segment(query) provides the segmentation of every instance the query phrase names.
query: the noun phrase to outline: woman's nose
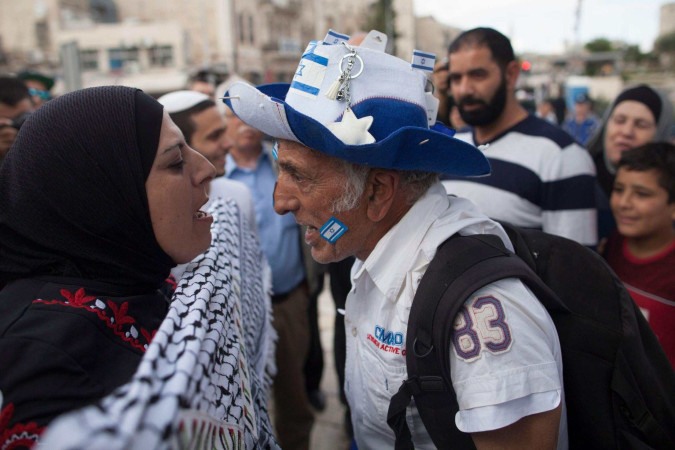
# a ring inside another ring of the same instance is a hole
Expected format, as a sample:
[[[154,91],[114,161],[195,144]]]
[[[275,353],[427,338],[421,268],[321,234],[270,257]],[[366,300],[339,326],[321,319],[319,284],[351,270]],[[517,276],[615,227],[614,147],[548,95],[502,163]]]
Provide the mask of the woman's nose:
[[[215,178],[217,172],[213,164],[206,159],[203,155],[192,149],[195,163],[194,166],[195,167],[193,175],[194,184],[198,186],[203,183],[208,182]]]

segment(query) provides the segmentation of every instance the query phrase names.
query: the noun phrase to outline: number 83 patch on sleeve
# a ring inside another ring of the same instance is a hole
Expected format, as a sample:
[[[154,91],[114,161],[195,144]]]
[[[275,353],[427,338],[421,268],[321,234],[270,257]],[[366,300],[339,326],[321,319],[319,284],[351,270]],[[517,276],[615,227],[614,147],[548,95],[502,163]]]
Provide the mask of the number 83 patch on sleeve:
[[[489,352],[493,354],[503,353],[510,350],[513,342],[513,338],[502,302],[494,296],[488,295],[474,298],[463,305],[454,321],[453,348],[457,357],[467,362],[471,362],[480,359],[483,352]]]

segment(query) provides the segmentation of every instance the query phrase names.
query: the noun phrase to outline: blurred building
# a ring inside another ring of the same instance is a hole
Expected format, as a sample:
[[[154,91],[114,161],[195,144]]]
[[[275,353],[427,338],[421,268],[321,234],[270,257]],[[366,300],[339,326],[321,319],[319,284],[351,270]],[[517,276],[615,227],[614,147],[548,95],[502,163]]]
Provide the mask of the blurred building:
[[[425,16],[416,18],[416,48],[423,51],[435,53],[438,61],[447,58],[447,51],[450,44],[463,30],[456,27],[449,26],[441,23],[431,16]]]
[[[30,67],[66,78],[61,70],[80,69],[76,75],[83,87],[105,84],[125,84],[139,87],[155,95],[184,87],[190,74],[206,70],[218,74],[218,81],[231,73],[236,73],[255,83],[290,80],[297,67],[297,61],[309,40],[323,38],[329,27],[341,33],[351,34],[364,28],[369,4],[376,0],[1,0],[0,15],[0,62],[7,72]],[[397,55],[408,60],[416,43],[416,26],[411,0],[391,0],[395,13]],[[67,65],[61,56],[65,46],[75,47],[80,61]]]
[[[659,26],[659,30],[658,37],[675,32],[675,2],[671,2],[662,5],[660,9]]]

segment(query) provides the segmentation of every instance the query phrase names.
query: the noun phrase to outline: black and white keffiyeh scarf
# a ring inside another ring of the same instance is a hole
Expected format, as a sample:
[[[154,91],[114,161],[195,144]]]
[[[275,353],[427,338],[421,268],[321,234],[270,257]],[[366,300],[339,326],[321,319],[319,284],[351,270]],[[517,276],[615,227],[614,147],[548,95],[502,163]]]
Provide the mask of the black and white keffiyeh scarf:
[[[278,449],[267,410],[268,392],[274,370],[274,343],[276,336],[271,325],[271,309],[268,284],[263,275],[269,273],[256,237],[242,218],[234,201],[216,201],[211,209],[214,217],[212,245],[206,253],[189,264],[179,281],[169,312],[157,332],[132,379],[95,405],[63,415],[51,423],[38,448],[59,449],[162,449],[166,448],[213,449]]]

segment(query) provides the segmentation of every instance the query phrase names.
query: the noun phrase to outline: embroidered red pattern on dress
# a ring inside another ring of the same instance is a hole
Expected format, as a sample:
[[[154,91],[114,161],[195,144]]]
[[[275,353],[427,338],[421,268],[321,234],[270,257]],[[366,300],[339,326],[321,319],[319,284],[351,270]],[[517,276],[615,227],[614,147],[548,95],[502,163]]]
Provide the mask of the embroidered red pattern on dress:
[[[65,300],[51,300],[37,299],[32,302],[48,305],[53,305],[57,304],[84,310],[96,314],[116,336],[132,347],[144,352],[148,346],[155,334],[157,330],[149,331],[140,326],[140,335],[138,329],[135,324],[135,319],[127,314],[128,310],[128,302],[124,302],[119,304],[109,300],[105,302],[101,299],[95,296],[87,295],[84,288],[79,288],[74,294],[66,289],[59,290]],[[144,343],[138,338],[142,336]]]
[[[40,427],[34,422],[30,422],[25,424],[17,423],[10,428],[9,423],[14,413],[14,407],[13,403],[9,403],[0,412],[0,450],[9,450],[23,448],[31,448],[36,442],[46,427]]]

